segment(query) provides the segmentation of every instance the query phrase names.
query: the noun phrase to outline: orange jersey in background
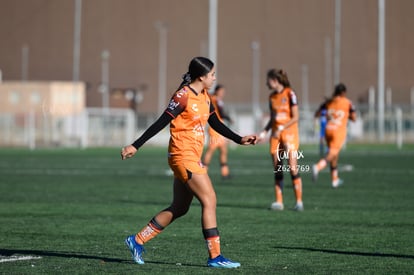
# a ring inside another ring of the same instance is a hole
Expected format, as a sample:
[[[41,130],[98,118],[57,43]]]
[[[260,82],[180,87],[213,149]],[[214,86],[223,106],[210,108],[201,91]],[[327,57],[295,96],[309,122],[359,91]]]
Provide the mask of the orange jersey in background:
[[[276,131],[278,126],[282,125],[286,123],[291,119],[292,115],[291,111],[291,107],[297,105],[297,98],[295,92],[290,88],[286,88],[280,93],[275,92],[271,93],[269,97],[269,101],[271,113],[274,117],[274,122],[272,126],[272,131]],[[299,126],[297,122],[292,125],[288,128],[294,128]]]
[[[345,97],[340,96],[336,96],[330,101],[326,103],[327,117],[326,134],[326,138],[329,148],[335,148],[340,149],[346,138],[347,130],[347,126],[348,120],[350,113],[355,111],[351,101]]]
[[[341,97],[337,96],[332,99],[331,101],[326,104],[327,114],[327,118],[328,120],[326,128],[331,130],[335,130],[343,132],[346,132],[347,128],[347,123],[351,112],[354,112],[354,108],[351,101],[345,97]]]
[[[299,138],[298,121],[283,130],[280,135],[279,139],[274,138],[273,135],[277,130],[278,126],[283,125],[291,120],[292,114],[292,107],[297,105],[297,98],[295,92],[290,88],[286,88],[280,93],[275,92],[271,93],[269,97],[269,106],[273,117],[272,132],[270,143],[270,153],[272,154],[278,149],[282,149],[280,143],[284,144],[291,150],[297,150],[299,146]]]

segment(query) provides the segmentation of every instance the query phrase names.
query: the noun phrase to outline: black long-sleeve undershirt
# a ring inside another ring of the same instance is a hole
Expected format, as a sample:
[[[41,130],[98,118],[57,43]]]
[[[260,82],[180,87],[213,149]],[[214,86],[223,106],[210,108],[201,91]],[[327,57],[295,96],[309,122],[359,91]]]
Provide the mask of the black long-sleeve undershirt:
[[[231,123],[231,121],[232,121],[230,117],[227,113],[228,112],[225,112],[224,108],[218,104],[217,105],[216,113],[217,111],[219,115],[222,119],[229,121],[227,122]]]
[[[147,141],[155,135],[169,124],[173,118],[172,116],[165,112],[131,145],[137,149],[143,145]],[[214,111],[209,117],[208,122],[211,127],[220,134],[227,138],[232,140],[236,143],[241,144],[242,137],[238,135],[231,130],[223,123],[218,119],[217,115]]]
[[[235,133],[230,129],[223,123],[220,121],[216,113],[215,112],[210,115],[210,116],[208,120],[209,125],[216,131],[223,136],[235,142],[236,143],[241,144],[242,137]]]
[[[133,146],[137,149],[140,147],[147,141],[154,136],[169,124],[173,118],[173,117],[168,114],[165,112],[141,135],[141,137],[136,140],[132,145]]]

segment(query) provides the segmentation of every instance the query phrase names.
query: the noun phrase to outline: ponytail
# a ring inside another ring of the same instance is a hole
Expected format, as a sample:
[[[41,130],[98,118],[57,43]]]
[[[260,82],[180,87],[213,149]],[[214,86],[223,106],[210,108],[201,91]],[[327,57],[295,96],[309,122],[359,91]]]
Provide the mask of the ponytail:
[[[179,90],[183,88],[184,86],[188,86],[192,81],[191,76],[189,72],[188,72],[184,74],[183,73],[182,80],[182,81],[180,85],[177,90]]]

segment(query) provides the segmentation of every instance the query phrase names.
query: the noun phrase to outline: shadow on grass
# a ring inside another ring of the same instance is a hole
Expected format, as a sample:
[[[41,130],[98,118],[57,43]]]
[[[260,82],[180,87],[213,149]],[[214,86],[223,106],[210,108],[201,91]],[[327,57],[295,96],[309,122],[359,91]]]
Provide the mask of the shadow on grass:
[[[105,262],[121,263],[132,264],[136,264],[130,259],[126,260],[126,259],[113,258],[100,256],[80,254],[79,253],[51,251],[33,250],[6,249],[0,249],[0,256],[5,256],[9,257],[16,254],[21,255],[29,255],[34,256],[32,255],[43,257],[52,257],[71,258],[84,259],[99,260]],[[159,264],[170,265],[177,265],[177,262],[173,262],[145,261],[145,263]],[[180,263],[181,266],[203,267],[207,267],[205,265],[189,264],[184,263]]]
[[[89,259],[100,260],[106,262],[117,262],[119,263],[126,262],[124,263],[131,262],[124,259],[111,258],[107,257],[91,255],[87,255],[69,252],[44,251],[40,250],[29,250],[9,249],[0,249],[0,255],[5,256],[11,256],[15,254],[24,255],[34,255],[44,257],[57,257],[68,258]]]
[[[367,252],[349,251],[343,251],[331,249],[308,248],[304,247],[291,247],[281,246],[277,246],[273,248],[275,248],[279,249],[296,250],[302,250],[315,252],[319,252],[337,254],[348,255],[359,256],[380,257],[402,258],[410,259],[414,259],[414,255],[393,254],[387,253],[382,253],[378,252],[374,253]]]

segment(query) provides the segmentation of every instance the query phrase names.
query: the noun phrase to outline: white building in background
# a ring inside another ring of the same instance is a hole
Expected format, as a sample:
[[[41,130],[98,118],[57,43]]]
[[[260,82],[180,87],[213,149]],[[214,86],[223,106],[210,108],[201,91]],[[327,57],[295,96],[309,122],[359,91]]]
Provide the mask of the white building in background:
[[[33,82],[11,81],[5,81],[0,84],[0,94],[2,95],[2,99],[0,102],[0,113],[17,114],[31,112],[36,114],[58,116],[62,116],[82,113],[86,107],[85,84],[82,82],[55,82],[37,81]]]
[[[24,81],[5,81],[0,84],[0,92],[1,96],[0,107],[0,128],[4,130],[0,138],[0,145],[13,146],[20,146],[29,144],[30,148],[36,145],[49,145],[54,144],[59,145],[63,139],[71,139],[73,143],[80,143],[84,127],[79,123],[83,120],[79,119],[85,113],[86,103],[85,84],[82,82],[67,82],[51,81],[53,82],[39,81],[30,82]]]

